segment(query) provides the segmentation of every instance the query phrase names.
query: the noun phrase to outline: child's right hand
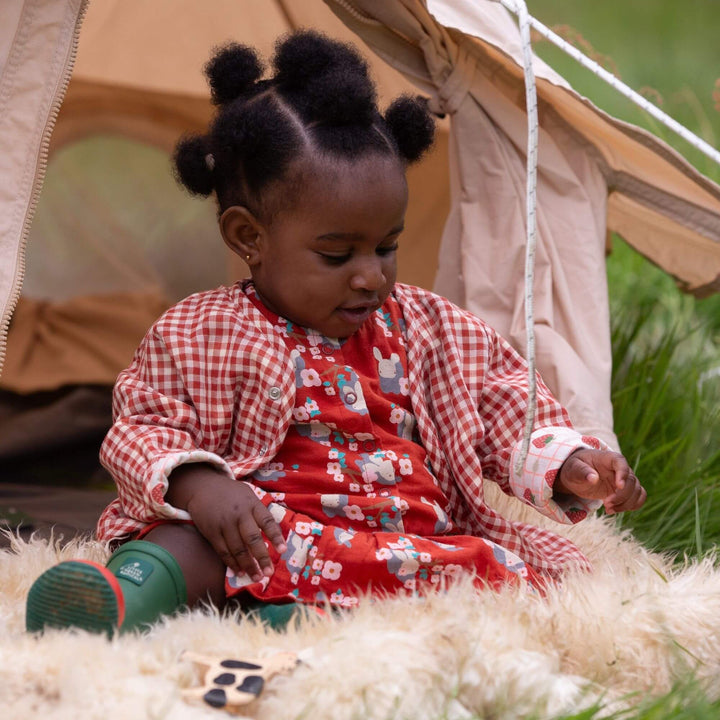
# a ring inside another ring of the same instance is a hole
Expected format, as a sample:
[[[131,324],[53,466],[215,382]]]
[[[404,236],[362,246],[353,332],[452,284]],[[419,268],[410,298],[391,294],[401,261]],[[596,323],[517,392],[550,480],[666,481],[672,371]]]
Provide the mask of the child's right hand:
[[[263,536],[267,537],[278,553],[284,552],[286,547],[281,530],[269,511],[246,483],[232,480],[212,466],[204,464],[187,464],[176,469],[170,476],[170,487],[165,498],[174,505],[187,510],[199,532],[205,537],[222,560],[236,573],[245,572],[256,582],[273,574],[273,565]]]

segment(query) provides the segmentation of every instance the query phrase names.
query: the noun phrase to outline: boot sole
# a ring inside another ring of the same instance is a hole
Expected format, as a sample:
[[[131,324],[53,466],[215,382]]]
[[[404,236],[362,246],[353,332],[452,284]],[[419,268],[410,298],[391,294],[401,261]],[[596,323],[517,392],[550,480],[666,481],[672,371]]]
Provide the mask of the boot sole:
[[[103,566],[89,561],[76,560],[63,562],[49,569],[36,580],[29,591],[26,608],[26,629],[30,632],[40,632],[47,628],[79,628],[90,632],[111,635],[122,625],[124,614],[124,602],[119,583],[113,574]]]

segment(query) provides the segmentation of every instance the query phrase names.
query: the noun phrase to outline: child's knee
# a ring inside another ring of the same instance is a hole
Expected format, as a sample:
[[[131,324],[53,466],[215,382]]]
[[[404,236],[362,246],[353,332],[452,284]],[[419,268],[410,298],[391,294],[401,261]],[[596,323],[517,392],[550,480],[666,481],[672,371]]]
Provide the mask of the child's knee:
[[[226,601],[225,590],[225,565],[211,546],[194,525],[187,523],[167,523],[159,525],[143,536],[143,540],[156,544],[168,551],[176,560],[183,574],[187,588],[187,602],[190,607],[209,600],[219,607],[223,607]]]

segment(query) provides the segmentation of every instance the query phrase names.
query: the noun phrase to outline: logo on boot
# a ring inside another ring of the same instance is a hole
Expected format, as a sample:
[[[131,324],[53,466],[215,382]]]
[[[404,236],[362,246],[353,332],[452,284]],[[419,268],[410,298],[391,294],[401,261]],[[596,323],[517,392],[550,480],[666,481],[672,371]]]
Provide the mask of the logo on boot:
[[[151,563],[139,558],[130,558],[115,572],[116,577],[128,580],[133,583],[139,586],[143,584],[151,574],[154,568]]]

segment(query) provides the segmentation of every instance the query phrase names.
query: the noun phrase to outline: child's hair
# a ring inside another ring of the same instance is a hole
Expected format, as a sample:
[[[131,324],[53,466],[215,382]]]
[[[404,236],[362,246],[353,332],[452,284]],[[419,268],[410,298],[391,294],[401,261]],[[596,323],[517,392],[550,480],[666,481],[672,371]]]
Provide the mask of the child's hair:
[[[277,209],[265,190],[275,181],[291,180],[287,175],[293,161],[308,152],[333,158],[353,160],[368,154],[396,156],[403,163],[415,162],[433,142],[434,121],[423,98],[402,96],[393,102],[383,116],[377,109],[376,91],[365,61],[353,47],[340,43],[314,31],[298,31],[278,42],[273,60],[274,77],[262,80],[263,66],[255,51],[250,47],[232,43],[218,49],[205,69],[218,112],[207,134],[186,136],[177,145],[174,160],[178,179],[191,193],[208,196],[215,190],[220,212],[232,205],[244,205],[259,217],[271,218]]]

